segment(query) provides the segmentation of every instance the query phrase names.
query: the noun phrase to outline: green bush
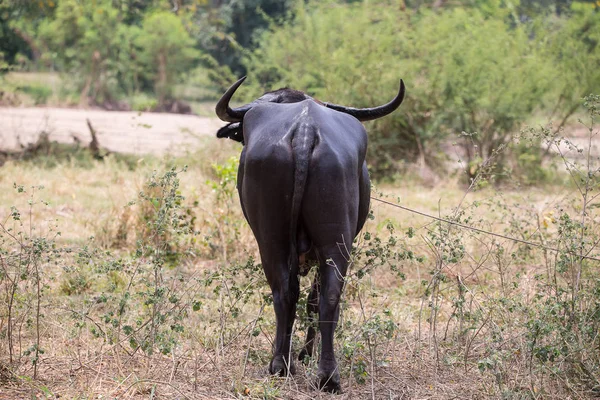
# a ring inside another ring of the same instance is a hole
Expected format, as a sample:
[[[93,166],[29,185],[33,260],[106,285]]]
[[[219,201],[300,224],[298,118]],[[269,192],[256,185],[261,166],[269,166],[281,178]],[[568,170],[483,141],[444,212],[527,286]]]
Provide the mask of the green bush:
[[[376,173],[384,173],[396,168],[400,159],[440,159],[439,144],[450,135],[465,131],[473,134],[463,143],[468,163],[477,158],[485,160],[498,148],[510,141],[510,133],[536,109],[542,105],[546,93],[551,89],[552,62],[541,55],[540,44],[524,26],[509,24],[508,11],[497,7],[494,14],[474,8],[456,8],[435,13],[427,11],[412,13],[402,11],[392,2],[380,1],[376,3],[338,4],[334,2],[299,4],[292,20],[264,35],[259,49],[246,59],[253,95],[282,86],[289,86],[304,90],[322,100],[358,107],[373,106],[389,101],[397,90],[399,79],[403,77],[407,86],[407,98],[399,110],[391,116],[375,122],[370,127],[370,165]]]
[[[40,25],[35,36],[47,48],[53,63],[61,70],[70,74],[75,78],[77,90],[81,93],[80,98],[82,102],[90,101],[101,104],[115,102],[125,95],[130,96],[137,92],[153,88],[160,104],[171,96],[175,85],[180,82],[182,72],[187,71],[199,57],[199,53],[194,47],[194,43],[184,26],[180,17],[169,11],[150,11],[145,13],[140,25],[123,23],[124,13],[109,0],[102,0],[95,2],[80,2],[73,0],[60,0],[52,17],[44,19]]]
[[[597,8],[589,4],[573,2],[569,18],[556,18],[545,23],[544,29],[540,33],[547,40],[546,53],[546,58],[553,60],[554,77],[557,81],[558,91],[554,94],[556,105],[553,109],[561,111],[553,113],[560,120],[566,118],[581,110],[581,99],[590,94],[597,92],[600,87],[600,38],[600,13]]]
[[[154,98],[148,95],[143,93],[139,93],[131,97],[130,101],[131,109],[135,111],[140,111],[147,112],[152,110],[156,108],[159,102]]]
[[[199,53],[194,47],[194,42],[185,29],[181,20],[171,12],[163,11],[150,14],[145,17],[141,31],[135,40],[140,49],[139,57],[144,72],[154,84],[154,90],[161,105],[172,96],[174,87],[181,74],[189,69],[193,62],[198,59]]]
[[[556,165],[547,159],[550,154],[544,142],[537,129],[533,128],[529,128],[521,131],[520,135],[515,138],[508,148],[509,152],[501,179],[505,183],[512,182],[512,183],[528,185],[551,184],[551,183],[562,184],[562,180],[556,181],[557,176]]]
[[[18,86],[17,90],[28,95],[32,97],[35,105],[45,104],[53,93],[49,87],[42,85],[38,85],[32,84],[30,85]]]
[[[132,28],[120,23],[120,12],[107,0],[90,3],[83,3],[73,0],[63,0],[58,3],[53,18],[47,18],[39,25],[38,34],[39,40],[47,47],[54,63],[62,70],[70,74],[76,81],[81,94],[81,101],[85,103],[89,100],[99,103],[115,100],[122,92],[123,82],[135,82],[134,77],[136,70],[131,52]],[[124,70],[127,76],[122,76]]]

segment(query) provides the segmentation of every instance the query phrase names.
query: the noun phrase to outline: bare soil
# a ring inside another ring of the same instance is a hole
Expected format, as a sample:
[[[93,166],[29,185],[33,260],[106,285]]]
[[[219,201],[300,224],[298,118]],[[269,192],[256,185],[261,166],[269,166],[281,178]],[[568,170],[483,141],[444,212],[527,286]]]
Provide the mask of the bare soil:
[[[158,155],[166,153],[181,154],[198,144],[198,137],[214,134],[224,124],[217,119],[190,115],[158,113],[127,112],[77,109],[43,108],[39,107],[27,108],[16,108],[0,107],[0,150],[16,150],[35,142],[41,132],[49,133],[49,139],[61,143],[70,143],[79,142],[87,145],[92,139],[87,123],[88,119],[97,133],[100,146],[113,152],[137,154],[154,154]]]

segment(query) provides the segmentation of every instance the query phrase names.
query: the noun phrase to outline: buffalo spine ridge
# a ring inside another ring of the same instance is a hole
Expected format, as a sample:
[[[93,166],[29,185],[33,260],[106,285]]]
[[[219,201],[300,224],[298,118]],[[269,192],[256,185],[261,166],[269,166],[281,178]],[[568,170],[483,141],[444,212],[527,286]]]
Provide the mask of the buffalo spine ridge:
[[[297,275],[299,270],[299,259],[297,239],[298,226],[303,195],[308,175],[308,171],[313,150],[315,145],[317,134],[317,129],[312,118],[303,117],[299,119],[292,129],[293,134],[291,142],[292,152],[294,160],[294,188],[292,198],[292,202],[290,226],[290,251],[288,265],[291,274]]]

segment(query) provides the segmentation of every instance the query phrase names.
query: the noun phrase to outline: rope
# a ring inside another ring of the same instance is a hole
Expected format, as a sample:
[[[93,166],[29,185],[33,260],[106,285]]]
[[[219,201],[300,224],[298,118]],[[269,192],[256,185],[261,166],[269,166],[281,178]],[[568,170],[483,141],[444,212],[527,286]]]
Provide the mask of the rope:
[[[570,251],[565,251],[538,243],[532,242],[525,240],[511,237],[462,224],[457,222],[438,217],[419,211],[391,202],[379,198],[371,197],[374,200],[400,209],[432,219],[458,226],[459,227],[485,234],[521,243],[547,250],[559,253],[562,252],[584,259],[588,259],[598,261],[600,261],[600,258],[580,254]]]

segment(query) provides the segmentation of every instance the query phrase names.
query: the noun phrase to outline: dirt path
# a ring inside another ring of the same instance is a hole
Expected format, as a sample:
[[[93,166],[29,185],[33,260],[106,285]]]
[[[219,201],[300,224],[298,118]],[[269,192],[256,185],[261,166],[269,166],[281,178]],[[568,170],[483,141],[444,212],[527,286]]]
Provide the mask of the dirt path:
[[[216,130],[225,124],[215,118],[159,113],[117,112],[110,111],[50,108],[14,108],[0,107],[0,150],[12,150],[19,149],[21,144],[25,145],[35,142],[42,131],[48,132],[51,139],[62,143],[72,143],[77,140],[86,145],[91,141],[91,135],[85,119],[89,119],[98,134],[98,139],[102,147],[114,152],[141,154],[162,154],[167,153],[180,154],[199,145],[198,137],[209,135],[214,137]],[[582,148],[589,146],[588,137],[589,132],[582,126],[578,124],[564,130],[563,135],[571,138],[571,142]],[[560,147],[568,159],[581,159],[585,154],[579,153],[563,142]],[[448,145],[444,149],[452,161],[450,165],[456,168],[456,161],[461,156],[459,148],[452,147]],[[600,153],[600,138],[596,136],[592,143],[592,154],[597,157]]]
[[[12,108],[0,107],[0,150],[14,150],[37,140],[41,132],[47,132],[51,140],[63,143],[73,143],[77,140],[87,145],[91,140],[91,135],[85,119],[89,119],[98,136],[98,140],[103,148],[116,152],[140,154],[163,154],[167,152],[179,154],[198,145],[198,136],[215,135],[217,129],[224,124],[217,119],[187,115],[128,112],[114,112],[94,110],[47,108]]]

